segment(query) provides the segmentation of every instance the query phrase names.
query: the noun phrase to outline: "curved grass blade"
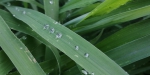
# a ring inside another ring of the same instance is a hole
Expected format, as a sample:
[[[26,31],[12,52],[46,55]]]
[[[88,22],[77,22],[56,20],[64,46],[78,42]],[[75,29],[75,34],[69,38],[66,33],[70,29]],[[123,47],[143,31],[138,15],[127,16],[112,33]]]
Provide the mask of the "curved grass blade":
[[[125,12],[118,14],[108,17],[105,18],[100,20],[100,21],[97,22],[93,24],[86,26],[78,27],[74,29],[73,30],[78,33],[83,33],[96,30],[106,27],[111,26],[117,23],[120,23],[135,19],[141,17],[145,16],[150,14],[150,5],[143,7],[133,10]]]
[[[59,16],[59,0],[44,0],[44,6],[45,14],[49,16],[53,19],[57,21],[58,21],[58,16],[59,18],[58,14]]]
[[[11,29],[16,30],[22,32],[26,34],[28,34],[39,40],[41,42],[48,46],[50,48],[52,48],[52,46],[52,45],[40,36],[36,33],[34,32],[33,31],[30,27],[29,28],[27,24],[26,26],[26,24],[22,22],[17,20],[18,19],[13,18],[11,14],[5,11],[1,10],[0,9],[1,14],[4,19],[8,24]],[[57,50],[53,48],[53,49],[52,49],[51,49],[57,59],[57,63],[59,67],[60,66],[59,59],[60,61],[59,57],[60,59],[59,55],[60,56],[57,52],[58,51],[54,51]]]
[[[150,34],[150,29],[149,31],[150,25],[149,26],[150,22],[150,19],[149,19],[142,21],[132,25],[130,25],[121,30],[110,36],[106,38],[97,44],[96,47],[100,48],[103,52],[106,52],[112,49],[124,44],[132,41],[143,37],[149,34]],[[127,39],[124,39],[125,38]],[[121,41],[118,41],[119,40]]]
[[[103,53],[95,47],[78,35],[67,28],[59,24],[50,18],[36,11],[19,7],[17,7],[21,10],[16,12],[15,7],[7,7],[8,10],[17,18],[28,24],[32,29],[48,42],[55,46],[56,47],[63,52],[77,63],[82,67],[84,68],[90,73],[94,72],[95,74],[96,75],[102,74],[109,75],[111,74],[116,75],[129,75],[118,66],[115,62],[110,59]],[[45,27],[45,24],[48,24],[50,28],[50,31],[49,29],[44,30],[43,27]],[[27,13],[25,14],[21,13],[24,11]],[[52,32],[54,27],[54,33]],[[37,14],[38,16],[38,17],[36,16]],[[61,35],[62,33],[62,36],[59,35]],[[38,18],[39,17],[41,18]],[[59,39],[58,37],[59,36]],[[81,42],[83,43],[80,43]]]
[[[75,17],[81,15],[82,15],[91,11],[99,5],[101,3],[94,3],[96,4],[92,4],[87,6],[83,8],[81,8],[75,11],[71,14],[71,17]]]
[[[143,1],[139,0],[133,0],[124,5],[119,7],[119,8],[116,9],[109,13],[102,16],[96,16],[85,20],[79,24],[78,25],[78,26],[89,25],[95,23],[96,23],[96,22],[108,17],[118,14],[129,11],[137,9],[145,6],[150,5],[150,3],[149,5],[150,1],[148,0],[141,0]]]
[[[55,21],[58,21],[58,17],[59,17],[59,0],[44,0],[44,10],[45,10],[45,14],[55,20]],[[59,51],[57,50],[57,48],[52,45],[51,46],[50,48],[53,52],[56,58],[58,64],[58,67],[56,68],[57,71],[56,72],[57,75],[60,75],[61,74],[61,66],[60,65],[61,65],[61,62],[60,62],[60,55],[59,55]],[[52,53],[50,51],[47,51],[48,53],[45,54],[48,54],[48,55],[45,56],[51,56],[49,54]],[[46,50],[48,50],[46,49]],[[57,69],[58,69],[58,70]],[[58,72],[57,72],[58,71]]]
[[[1,40],[0,44],[4,51],[13,63],[18,70],[22,75],[45,75],[44,71],[41,68],[38,64],[35,59],[24,45],[23,43],[18,40],[10,30],[7,25],[1,17],[0,18],[0,42]],[[9,43],[8,41],[9,39]]]
[[[83,19],[85,19],[91,16],[103,15],[108,13],[116,9],[122,5],[126,4],[128,1],[131,1],[129,0],[106,0],[98,6],[92,11]]]
[[[135,62],[139,60],[150,56],[150,50],[149,52],[150,46],[149,48],[150,43],[149,42],[150,32],[149,27],[150,29],[150,19],[147,19],[147,20],[137,23],[133,25],[131,25],[119,31],[114,34],[103,40],[99,43],[96,46],[102,50],[104,52],[117,63],[121,66],[122,66],[122,67]]]
[[[44,9],[43,5],[34,0],[19,0],[17,1],[22,1],[34,4],[43,9]]]
[[[77,8],[84,7],[97,1],[99,0],[70,0],[70,1],[66,3],[62,8],[61,6],[60,13],[66,12],[65,11]]]

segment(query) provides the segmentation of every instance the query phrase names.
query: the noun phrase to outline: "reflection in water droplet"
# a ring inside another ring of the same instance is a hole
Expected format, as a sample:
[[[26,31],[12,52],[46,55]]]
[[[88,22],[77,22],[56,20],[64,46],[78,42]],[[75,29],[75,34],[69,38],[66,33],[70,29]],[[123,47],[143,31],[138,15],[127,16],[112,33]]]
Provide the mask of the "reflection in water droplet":
[[[14,13],[13,16],[15,17]]]
[[[60,34],[59,32],[57,35],[56,33],[56,38],[61,38],[62,36],[61,32]]]
[[[78,50],[79,50],[79,46],[75,46],[75,49]]]
[[[54,33],[55,31],[55,29],[53,27],[51,30],[50,28],[50,33]]]
[[[89,73],[85,70],[82,70],[82,73],[86,75]]]
[[[84,53],[86,54],[84,55],[86,58],[90,56],[89,55],[88,53]]]
[[[49,28],[49,25],[44,25],[43,30],[44,28],[44,30]]]
[[[48,2],[51,4],[53,4],[53,1],[51,0]]]

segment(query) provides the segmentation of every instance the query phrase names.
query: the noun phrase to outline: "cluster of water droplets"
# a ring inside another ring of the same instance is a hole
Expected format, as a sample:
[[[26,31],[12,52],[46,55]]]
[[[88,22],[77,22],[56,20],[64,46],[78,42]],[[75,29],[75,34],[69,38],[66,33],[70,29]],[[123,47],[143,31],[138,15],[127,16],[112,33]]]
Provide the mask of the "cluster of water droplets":
[[[43,29],[45,30],[49,30],[49,33],[53,34],[54,32],[55,34],[55,29],[53,28],[49,28],[51,27],[47,24],[45,25],[44,25]],[[63,35],[60,33],[56,33],[56,39],[62,38]],[[56,25],[58,22],[55,22]]]
[[[90,56],[88,55],[90,54],[86,53],[85,52],[84,57],[88,58]],[[79,46],[75,46],[75,50],[79,50]]]

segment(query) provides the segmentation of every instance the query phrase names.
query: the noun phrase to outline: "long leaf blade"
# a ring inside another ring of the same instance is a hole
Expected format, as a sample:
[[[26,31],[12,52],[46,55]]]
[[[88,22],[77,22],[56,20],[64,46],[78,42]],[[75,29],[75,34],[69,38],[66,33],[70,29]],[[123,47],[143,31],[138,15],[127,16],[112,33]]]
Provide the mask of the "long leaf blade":
[[[109,74],[118,75],[129,75],[119,67],[115,62],[110,59],[104,54],[99,50],[81,37],[70,30],[63,26],[62,26],[50,18],[36,11],[30,10],[31,9],[20,8],[18,7],[20,11],[16,11],[15,8],[16,7],[7,7],[10,12],[17,18],[23,21],[29,25],[33,30],[50,43],[59,49],[67,55],[76,62],[82,67],[86,69],[89,73],[94,72],[95,74],[96,75],[102,74],[111,75]],[[54,28],[56,33],[48,33],[51,31],[47,30],[44,30],[43,27],[45,27],[45,24],[49,24],[50,25],[50,29],[53,28]],[[58,38],[58,34],[62,34],[61,38]],[[27,14],[23,14],[24,10],[26,13]],[[36,17],[37,14],[39,18],[40,16],[40,19]],[[86,55],[85,57],[85,53]],[[83,43],[80,43],[81,42]],[[88,56],[89,55],[89,58]],[[100,58],[97,58],[98,57]],[[102,60],[99,60],[100,59]]]
[[[22,75],[45,75],[44,71],[41,68],[38,64],[34,57],[33,57],[29,51],[24,45],[24,44],[17,39],[10,30],[4,20],[0,17],[0,41],[1,41],[0,44],[4,51],[11,60],[15,66]]]

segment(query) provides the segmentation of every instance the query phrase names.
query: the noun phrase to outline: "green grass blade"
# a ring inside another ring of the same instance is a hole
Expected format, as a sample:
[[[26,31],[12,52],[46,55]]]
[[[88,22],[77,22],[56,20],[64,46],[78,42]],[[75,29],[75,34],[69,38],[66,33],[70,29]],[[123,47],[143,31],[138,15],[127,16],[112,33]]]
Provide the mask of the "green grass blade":
[[[28,24],[32,29],[48,42],[55,46],[56,47],[63,52],[77,63],[82,67],[86,69],[89,73],[94,72],[95,74],[96,75],[103,74],[108,75],[112,74],[113,75],[129,75],[118,66],[115,62],[110,59],[103,53],[91,44],[78,35],[67,28],[59,24],[55,21],[51,19],[51,18],[40,13],[39,12],[28,9],[18,7],[18,9],[21,11],[17,11],[16,12],[15,7],[7,7],[10,12],[17,18]],[[54,28],[55,29],[55,33],[50,33],[50,30],[44,30],[43,27],[45,27],[45,24],[49,24],[50,28]],[[62,37],[60,38],[55,38],[59,35],[57,34],[62,34]],[[85,57],[85,53],[88,53],[89,54],[89,58],[87,54],[86,55]],[[23,14],[23,12],[24,11],[27,13]],[[39,17],[41,18],[38,18]],[[81,42],[83,43],[80,43]]]
[[[61,7],[60,12],[61,13],[65,12],[65,11],[77,8],[84,7],[97,1],[99,0],[70,0],[70,1],[65,4],[65,5]]]
[[[12,70],[14,67],[14,66],[9,59],[5,53],[1,50],[0,53],[0,75],[4,75],[8,74],[8,72]]]
[[[150,19],[147,20],[134,24],[135,25],[131,25],[119,31],[114,34],[103,40],[99,43],[96,46],[102,50],[102,51],[106,52],[107,55],[115,61],[122,66],[122,67],[135,62],[139,60],[144,58],[149,57],[150,53],[149,49],[150,49],[149,47],[150,43],[149,44],[149,39],[150,35],[149,37],[150,32],[149,27],[150,29]]]
[[[60,61],[59,63],[60,59],[60,55],[56,52],[58,51],[54,51],[57,49],[54,49],[52,45],[49,43],[44,39],[36,33],[35,32],[34,33],[32,29],[25,24],[19,21],[12,17],[12,15],[5,11],[1,10],[0,9],[1,14],[4,19],[8,24],[10,28],[24,33],[27,34],[28,34],[34,37],[45,44],[46,45],[50,48],[53,48],[53,49],[51,49],[55,56],[56,57],[58,66],[60,66]],[[59,68],[60,70],[60,67]]]
[[[99,5],[101,3],[94,3],[96,4],[92,4],[87,6],[83,8],[81,8],[75,11],[71,14],[71,17],[74,17],[82,15],[87,13],[91,11]]]
[[[53,19],[57,21],[58,21],[59,9],[59,0],[44,0],[44,6],[45,14],[49,16]]]
[[[100,20],[100,21],[97,22],[93,24],[86,26],[78,27],[74,29],[73,30],[78,33],[83,33],[96,30],[106,27],[111,26],[117,23],[120,23],[132,20],[143,16],[149,15],[150,11],[150,5],[143,7],[133,10],[125,12],[118,14],[108,17],[105,18]],[[146,12],[143,12],[144,11]]]
[[[44,8],[43,5],[34,0],[20,0],[18,1],[22,1],[34,4],[43,9]]]
[[[4,51],[13,63],[18,70],[22,75],[45,75],[44,71],[41,68],[38,64],[35,59],[24,45],[23,43],[18,40],[10,30],[7,25],[1,17],[0,18],[0,42],[1,40],[0,44]]]
[[[59,13],[59,0],[44,0],[44,6],[45,14],[50,17],[56,21],[58,21]],[[58,73],[56,70],[56,74],[58,75],[61,74],[61,66],[59,65],[61,65],[59,52],[56,47],[55,48],[52,44],[50,48],[51,49],[55,56],[57,61],[58,67],[55,69],[58,69]],[[52,56],[48,54],[52,53],[49,51],[45,51],[48,53],[45,53],[49,55],[44,55],[48,57],[48,56]],[[46,48],[46,50],[47,50],[47,49]]]
[[[114,10],[121,6],[122,5],[126,4],[128,1],[131,1],[129,0],[106,0],[98,6],[92,11],[83,19],[85,19],[91,16],[103,15],[109,13]]]
[[[109,13],[102,16],[96,16],[85,20],[79,24],[78,25],[79,27],[84,26],[90,25],[91,24],[96,23],[96,22],[108,17],[118,14],[129,11],[137,9],[145,6],[150,5],[150,3],[149,5],[150,1],[148,0],[141,0],[143,1],[139,0],[133,0],[124,5],[116,9]],[[70,23],[69,27],[71,25]],[[73,27],[75,27],[74,25]]]

